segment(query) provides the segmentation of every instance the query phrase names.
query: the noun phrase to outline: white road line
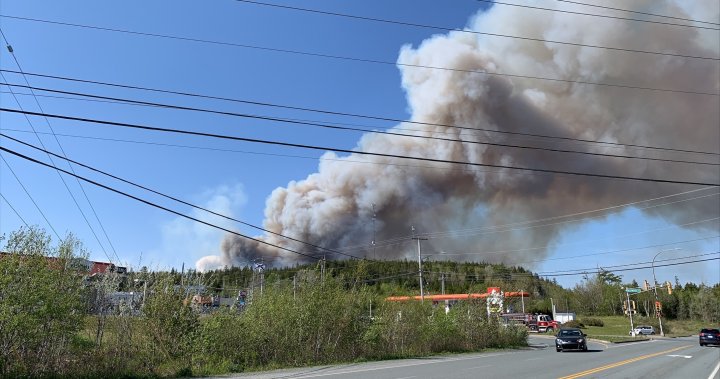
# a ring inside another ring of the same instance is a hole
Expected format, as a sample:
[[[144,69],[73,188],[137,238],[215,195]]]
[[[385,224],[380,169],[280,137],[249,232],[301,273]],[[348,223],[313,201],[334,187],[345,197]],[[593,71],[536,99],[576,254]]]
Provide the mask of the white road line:
[[[458,361],[493,357],[518,353],[516,352],[491,354],[467,357],[447,359],[438,359],[436,360],[394,365],[388,365],[379,367],[340,371],[318,374],[314,374],[294,377],[294,379],[300,379],[321,377],[333,375],[341,375],[348,374],[371,371],[399,368],[417,366],[431,364],[451,362]]]
[[[708,379],[714,379],[714,378],[720,369],[720,363],[718,363],[711,374],[709,375]]]
[[[684,355],[676,355],[672,354],[674,355],[668,355],[666,356],[673,357],[679,357],[683,358],[688,359],[692,358],[692,356]]]
[[[466,368],[460,371],[464,371],[477,369],[489,367],[493,366],[491,365],[484,365],[482,366],[478,366],[467,368]]]

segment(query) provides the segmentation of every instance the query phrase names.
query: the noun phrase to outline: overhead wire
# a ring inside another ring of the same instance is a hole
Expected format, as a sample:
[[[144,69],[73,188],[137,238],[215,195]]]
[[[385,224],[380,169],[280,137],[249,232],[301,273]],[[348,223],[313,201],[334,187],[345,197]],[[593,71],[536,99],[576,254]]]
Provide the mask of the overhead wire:
[[[328,110],[249,100],[171,90],[91,80],[25,72],[26,75],[59,80],[136,90],[215,100],[225,101],[251,105],[310,112],[328,115],[351,117],[416,125],[434,126],[448,128],[454,128],[476,132],[480,131],[497,134],[553,139],[566,141],[590,143],[608,146],[616,146],[628,148],[633,148],[707,155],[720,156],[720,152],[713,152],[634,144],[615,142],[608,142],[577,138],[560,136],[545,135],[532,133],[517,132],[467,127],[459,125],[416,121],[398,118],[342,112]],[[16,73],[16,71],[0,68],[0,72]]]
[[[708,253],[672,258],[667,258],[654,261],[655,262],[665,262],[676,261],[691,258],[704,257],[704,256],[720,254],[720,252],[716,252],[714,253]],[[605,265],[599,267],[606,271],[614,271],[611,269],[638,265],[643,264],[651,264],[653,261],[646,261],[642,262],[636,262],[623,264],[613,265]],[[590,270],[593,268],[584,268],[582,269],[570,269],[566,270],[546,271],[542,272],[542,274],[549,274],[562,273],[584,271]]]
[[[365,259],[356,256],[332,249],[327,248],[275,232],[247,222],[213,211],[209,209],[183,200],[178,198],[150,188],[107,172],[57,154],[15,138],[3,133],[0,133],[1,136],[38,151],[46,153],[92,171],[105,175],[114,179],[174,201],[228,220],[233,221],[252,228],[296,242],[330,253],[341,255],[351,258],[360,259]]]
[[[704,186],[720,186],[720,184],[715,183],[664,179],[601,174],[582,172],[547,169],[514,166],[508,165],[492,164],[440,159],[363,151],[321,146],[243,137],[233,136],[202,132],[158,127],[136,124],[54,114],[25,111],[15,109],[0,107],[0,111],[6,112],[40,116],[67,120],[145,130],[220,139],[289,147],[325,151],[331,151],[343,153],[389,158],[406,159],[438,163],[444,163],[483,167],[489,167],[536,172],[611,179],[661,183],[695,185]]]
[[[506,77],[535,80],[606,87],[658,92],[713,96],[720,96],[720,94],[713,92],[642,86],[630,84],[597,82],[584,80],[576,80],[528,75],[494,72],[483,70],[475,70],[415,64],[366,58],[353,57],[296,50],[285,49],[263,46],[194,38],[163,34],[142,32],[120,29],[39,19],[6,15],[0,14],[0,18],[7,18],[33,22],[52,24],[71,27],[82,28],[150,37],[169,39],[239,48],[258,50],[322,58],[386,65],[397,67],[397,66],[469,73],[482,75]]]
[[[685,262],[671,263],[660,265],[654,265],[637,267],[631,268],[619,269],[611,270],[614,272],[635,271],[638,270],[642,270],[652,268],[664,267],[673,266],[684,265],[694,263],[704,262],[716,260],[720,260],[720,257],[696,260],[694,260]],[[597,269],[594,271],[588,270],[584,272],[576,273],[552,274],[547,275],[539,274],[539,275],[547,277],[572,276],[578,275],[595,274],[601,273],[603,271]]]
[[[223,111],[207,108],[184,106],[172,104],[137,100],[125,98],[97,95],[83,92],[69,91],[33,86],[21,85],[5,82],[0,84],[10,87],[24,88],[32,90],[106,100],[122,103],[142,105],[168,109],[188,111],[251,119],[316,127],[329,129],[370,133],[381,135],[399,136],[420,139],[426,139],[442,141],[521,149],[545,151],[560,153],[576,154],[603,157],[646,160],[652,161],[715,166],[720,166],[720,163],[648,157],[602,153],[587,151],[569,150],[554,148],[501,143],[480,141],[464,140],[451,138],[412,134],[399,133],[385,130],[375,130],[363,128],[337,125],[313,121],[306,121],[255,114]]]
[[[555,247],[578,245],[590,241],[601,241],[610,238],[619,238],[644,234],[660,231],[668,230],[700,224],[708,222],[719,221],[720,217],[714,217],[712,218],[704,219],[671,226],[638,232],[628,233],[618,235],[614,235],[610,237],[590,239],[583,241],[552,245]],[[485,256],[488,255],[503,254],[523,252],[537,250],[544,250],[549,248],[549,246],[540,246],[536,247],[531,247],[519,249],[498,250],[494,251],[482,252],[458,253],[457,254],[451,253],[447,253],[444,255],[481,255]]]
[[[235,0],[233,1],[268,7],[338,17],[380,23],[408,26],[418,28],[447,31],[506,38],[537,42],[592,48],[623,52],[676,57],[707,60],[720,60],[718,57],[709,57],[685,54],[681,54],[633,49],[596,45],[578,43],[537,38],[510,35],[506,34],[485,32],[473,30],[448,27],[386,19],[335,12],[271,3],[249,0]]]
[[[606,251],[595,253],[576,255],[560,257],[529,261],[517,262],[521,264],[543,262],[581,258],[592,256],[605,255],[636,250],[639,250],[651,248],[655,248],[667,246],[676,245],[693,242],[705,241],[707,240],[720,238],[720,234],[715,236],[712,236],[687,240],[681,241],[677,241],[668,243],[649,245],[638,247]]]
[[[636,205],[645,202],[653,201],[689,193],[705,190],[711,188],[702,188],[683,192],[678,194],[668,195],[646,200],[608,207],[596,210],[582,212],[549,218],[505,225],[497,226],[499,228],[533,222],[538,222],[567,217],[571,217],[584,214],[602,211],[606,211],[612,209],[619,209],[627,206]],[[709,196],[715,196],[718,194],[714,194],[706,195],[689,199],[684,199],[668,203],[654,205],[648,206],[650,207],[663,206],[679,202],[688,201]],[[410,237],[405,236],[394,239],[396,241],[400,241],[403,243],[407,241]],[[379,241],[378,246],[383,247],[392,246],[386,242],[388,241]],[[425,233],[422,235],[432,236],[436,236],[440,233]],[[79,162],[72,161],[74,163],[83,166],[87,168],[94,169]],[[24,144],[26,144],[16,139],[6,135],[3,135],[8,138]],[[346,252],[352,250],[352,248],[344,247],[342,250]],[[542,225],[535,225],[531,227],[534,227],[548,226],[544,224]],[[605,254],[607,253],[598,253],[596,254],[590,254],[585,256]],[[339,254],[348,256],[348,254],[336,251]],[[505,232],[508,230],[496,230],[495,232]],[[463,253],[462,255],[470,255],[476,253]],[[244,222],[230,218],[229,219],[242,223]],[[569,220],[572,222],[583,221],[582,220]],[[447,255],[457,255],[459,254],[445,253]],[[367,248],[364,244],[361,248]],[[38,149],[40,148],[29,145],[32,147]],[[222,217],[227,217],[223,215],[217,214]],[[193,206],[192,204],[187,203],[185,204]],[[360,259],[361,258],[351,256],[351,257]],[[249,226],[255,227],[253,224]],[[205,209],[201,207],[199,208],[205,210]],[[185,203],[181,200],[178,201]],[[259,228],[259,229],[263,230],[265,229]]]
[[[625,9],[618,8],[596,4],[593,4],[576,1],[568,0],[555,0],[559,2],[569,3],[591,7],[606,9],[624,12],[640,14],[658,17],[674,19],[693,22],[700,23],[715,25],[720,25],[720,23],[704,21],[689,18],[685,18],[645,12]]]
[[[431,235],[423,234],[424,237],[431,239],[441,238],[446,236],[455,237],[473,235],[481,235],[510,232],[537,228],[542,227],[552,226],[581,221],[587,221],[590,217],[583,218],[551,223],[545,223],[537,225],[528,225],[528,221],[505,225],[474,228],[453,230],[453,231],[438,232]],[[636,208],[639,210],[646,210],[652,208],[663,206],[720,195],[719,192],[710,194],[658,204]],[[595,213],[606,209],[599,209],[580,213]],[[568,216],[559,216],[548,219],[554,219],[572,217],[572,215]],[[521,227],[514,227],[514,225],[525,225]],[[512,226],[512,228],[505,228],[508,226]],[[540,221],[546,221],[547,219]]]
[[[20,214],[0,191],[0,196],[7,204],[16,215],[23,223],[27,228],[30,228],[30,226]]]
[[[103,100],[81,97],[71,96],[45,95],[38,93],[34,96],[44,98],[99,103],[154,108],[159,108],[149,105],[123,102],[119,101]],[[375,132],[383,129],[373,125],[363,124],[300,118],[285,118],[286,120],[293,121],[316,123],[322,123],[325,125],[330,125],[349,126],[363,128],[369,128],[370,132]],[[467,136],[473,136],[477,134],[466,130],[455,131],[423,130],[422,132],[427,134],[436,135]],[[418,129],[406,128],[399,126],[394,126],[392,130],[411,132],[418,132]],[[165,144],[158,144],[173,147],[196,148],[203,149],[203,147],[196,146]],[[56,135],[69,137],[93,139],[96,137],[62,134]],[[106,139],[120,142],[137,143],[145,143],[140,141],[136,141],[116,139]],[[218,149],[222,151],[245,153],[251,152],[227,149]],[[291,156],[302,158],[317,160],[315,156],[310,157],[306,156]],[[606,149],[620,149],[623,147],[609,146],[602,146]],[[0,128],[0,130],[23,132],[23,130]],[[575,144],[572,142],[555,142],[556,145],[569,144],[567,145]],[[33,96],[27,93],[15,92],[16,95],[23,96]],[[539,141],[542,139],[536,138],[526,138],[525,141]],[[0,94],[11,92],[0,90]],[[372,162],[358,162],[359,163],[367,163],[372,164]],[[213,147],[208,150],[215,150]],[[266,153],[256,153],[262,155]],[[278,156],[288,156],[279,154]],[[400,166],[408,166],[406,165],[397,165]],[[38,133],[43,134],[43,132]]]
[[[100,240],[77,200],[62,176],[58,175],[66,188],[76,206],[99,245],[110,262],[113,262]],[[120,261],[118,254],[108,235],[102,222],[98,216],[96,211],[85,190],[79,180],[77,182],[81,191],[92,211],[105,236],[107,241],[111,248],[116,259]],[[23,71],[22,67],[11,45],[9,40],[0,27],[0,34],[7,45],[8,52],[13,59],[18,69],[19,74],[22,76],[28,86],[31,86]],[[56,135],[54,134],[54,130],[47,117],[43,117],[46,123],[61,151],[63,155],[66,155],[63,147]],[[44,113],[44,110],[31,88],[30,92],[39,110]],[[22,105],[14,94],[12,94],[19,107],[22,109]],[[32,130],[35,131],[29,118],[25,115],[26,120],[30,125]],[[45,147],[37,132],[36,136],[43,147]],[[5,82],[6,79],[0,71],[0,76]],[[54,165],[53,159],[48,156],[52,164]],[[69,165],[70,170],[73,171],[72,165]]]
[[[481,2],[506,6],[510,6],[531,9],[570,14],[612,19],[637,22],[683,27],[720,31],[720,29],[711,27],[666,22],[623,17],[617,16],[605,15],[558,9],[548,8],[528,5],[526,4],[518,4],[489,0],[475,0]]]
[[[720,259],[720,257],[667,264],[660,265],[656,264],[650,266],[636,267],[637,265],[653,263],[651,262],[639,262],[608,266],[604,266],[589,268],[583,268],[557,271],[539,272],[511,272],[505,273],[511,276],[511,279],[504,278],[499,280],[508,281],[513,281],[521,280],[532,277],[551,277],[558,276],[579,275],[596,274],[604,272],[617,272],[645,269],[653,267],[663,267],[681,265]],[[683,257],[657,260],[654,262],[667,262],[711,255],[720,254],[720,252],[712,253],[699,254]],[[423,274],[436,274],[457,275],[457,273],[451,272],[443,272],[423,270]],[[467,278],[477,278],[479,274],[459,274]],[[628,269],[627,267],[633,267]],[[611,270],[608,268],[614,268]]]
[[[57,171],[110,191],[129,198],[142,203],[165,211],[190,220],[237,236],[252,241],[312,259],[319,260],[318,258],[305,253],[268,242],[261,239],[251,237],[230,229],[207,222],[195,217],[190,216],[155,203],[133,195],[84,177],[50,164],[41,161],[2,146],[0,146],[0,150],[31,162]]]
[[[29,192],[28,190],[12,168],[6,160],[4,156],[0,153],[0,158],[5,164],[28,197],[34,205],[52,231],[59,240],[63,240],[62,239],[54,227],[40,207]]]

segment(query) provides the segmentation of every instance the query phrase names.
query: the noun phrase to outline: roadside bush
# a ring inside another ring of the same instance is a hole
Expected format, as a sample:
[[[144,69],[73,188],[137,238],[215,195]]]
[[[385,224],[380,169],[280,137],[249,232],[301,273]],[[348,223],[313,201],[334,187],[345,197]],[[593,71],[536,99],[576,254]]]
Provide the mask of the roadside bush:
[[[585,318],[581,321],[586,325],[591,326],[601,327],[604,327],[604,323],[602,319],[594,318]]]
[[[148,347],[149,353],[149,366],[153,373],[162,374],[174,373],[187,370],[190,365],[192,347],[199,324],[197,313],[188,305],[184,304],[183,295],[174,291],[172,282],[164,281],[155,285],[147,299],[143,310],[144,334],[150,337],[150,342]]]
[[[572,320],[562,324],[562,327],[577,328],[584,328],[586,327],[585,324],[577,320]]]
[[[0,257],[0,377],[37,377],[51,375],[65,375],[82,362],[73,352],[85,344],[76,338],[76,334],[83,326],[84,316],[83,277],[75,271],[73,264],[78,253],[83,253],[82,246],[71,234],[56,246],[52,246],[50,237],[42,230],[35,228],[23,228],[11,234],[2,250],[8,254]]]

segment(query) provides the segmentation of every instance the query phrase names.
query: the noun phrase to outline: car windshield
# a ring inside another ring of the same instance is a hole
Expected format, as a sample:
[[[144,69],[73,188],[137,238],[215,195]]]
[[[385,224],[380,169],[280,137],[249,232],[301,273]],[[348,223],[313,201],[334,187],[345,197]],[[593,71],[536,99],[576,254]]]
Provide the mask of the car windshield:
[[[720,334],[720,330],[716,329],[703,329],[702,333],[707,333]]]
[[[560,332],[560,336],[565,337],[572,337],[581,336],[581,332],[577,330],[563,330]]]

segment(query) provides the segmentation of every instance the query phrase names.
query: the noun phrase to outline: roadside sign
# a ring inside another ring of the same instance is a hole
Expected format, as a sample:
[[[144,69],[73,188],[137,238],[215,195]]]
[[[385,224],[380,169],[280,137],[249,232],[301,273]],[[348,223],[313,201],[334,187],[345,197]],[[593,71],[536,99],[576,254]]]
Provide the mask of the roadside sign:
[[[638,293],[642,292],[642,289],[638,288],[627,288],[626,291],[628,293]]]

